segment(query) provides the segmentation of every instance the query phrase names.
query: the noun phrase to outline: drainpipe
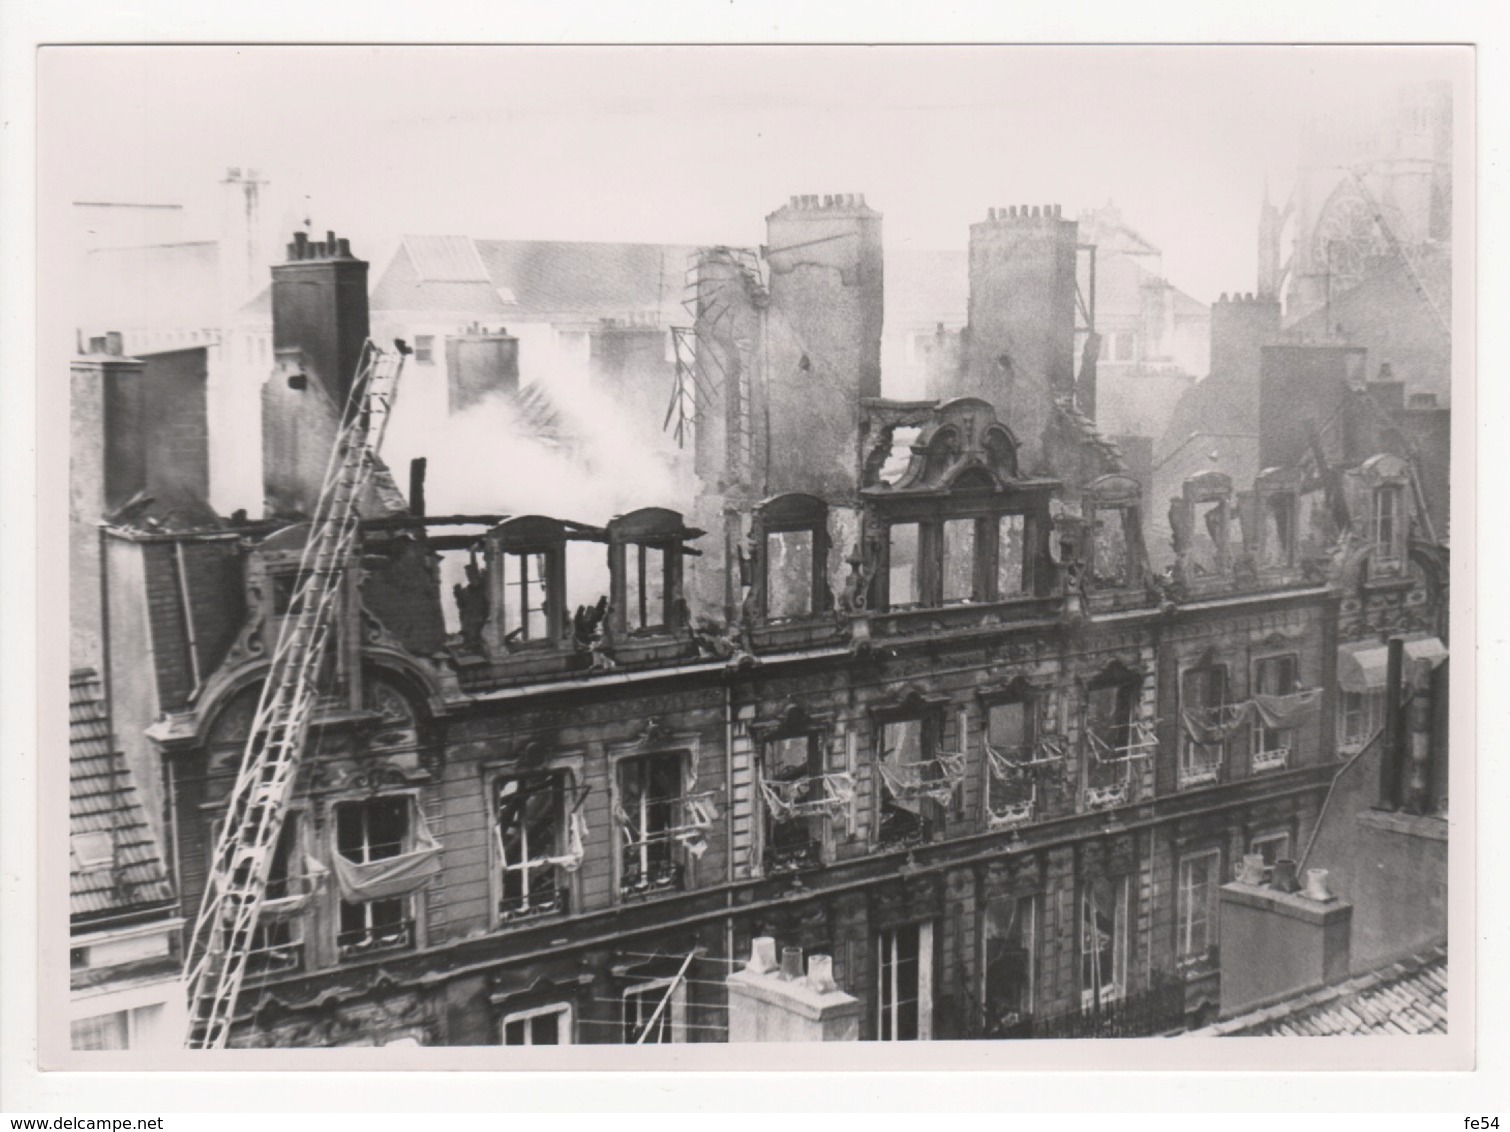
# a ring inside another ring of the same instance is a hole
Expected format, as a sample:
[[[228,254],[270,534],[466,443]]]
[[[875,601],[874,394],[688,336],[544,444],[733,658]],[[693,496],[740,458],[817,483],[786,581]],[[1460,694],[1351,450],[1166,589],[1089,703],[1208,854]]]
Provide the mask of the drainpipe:
[[[1408,734],[1402,745],[1407,744],[1403,766],[1403,807],[1408,814],[1423,815],[1431,810],[1433,694],[1433,670],[1429,661],[1419,660],[1414,663],[1411,698],[1406,708]]]
[[[1400,785],[1405,743],[1402,707],[1402,686],[1404,651],[1404,638],[1399,636],[1391,636],[1388,645],[1384,716],[1384,739],[1380,762],[1380,789],[1378,809],[1396,812],[1400,807]]]

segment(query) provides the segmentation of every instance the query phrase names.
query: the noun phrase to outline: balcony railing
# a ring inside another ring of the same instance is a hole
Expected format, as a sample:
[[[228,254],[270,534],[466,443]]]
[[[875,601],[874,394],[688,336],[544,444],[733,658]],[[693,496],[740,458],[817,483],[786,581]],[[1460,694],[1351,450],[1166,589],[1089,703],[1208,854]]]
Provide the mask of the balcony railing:
[[[1155,729],[1157,720],[1139,720],[1128,725],[1122,735],[1109,738],[1100,733],[1096,727],[1088,727],[1086,731],[1090,753],[1095,762],[1103,765],[1135,762],[1152,758],[1157,751],[1158,741]]]
[[[653,862],[644,869],[637,865],[626,865],[620,884],[620,894],[626,897],[633,896],[644,897],[662,892],[679,890],[683,888],[685,872],[683,865],[676,862]]]
[[[566,912],[568,908],[568,890],[554,885],[543,885],[526,895],[502,898],[499,903],[499,917],[502,922],[511,923],[526,919]]]
[[[855,791],[854,777],[846,773],[825,773],[792,779],[768,778],[762,774],[758,782],[770,815],[779,821],[818,816],[828,816],[840,813],[853,802]]]
[[[1108,808],[1124,804],[1130,796],[1130,782],[1124,781],[1106,786],[1087,785],[1085,798],[1086,808],[1093,809]]]
[[[1289,762],[1291,751],[1290,746],[1286,745],[1277,748],[1254,751],[1251,761],[1253,773],[1261,773],[1285,768]]]
[[[767,844],[763,856],[764,870],[767,875],[801,872],[822,866],[821,844],[814,839],[806,838],[801,840],[783,844]]]
[[[912,763],[892,763],[888,761],[890,751],[876,765],[887,788],[896,800],[904,802],[929,798],[941,805],[947,805],[964,777],[966,770],[966,757],[959,753],[940,752],[931,758]]]
[[[1082,1008],[1049,1016],[1025,1015],[985,1029],[981,1037],[1013,1039],[1058,1038],[1123,1038],[1155,1036],[1185,1029],[1185,983],[1177,976],[1156,974],[1153,985],[1148,989],[1133,995],[1102,1002],[1089,1003]]]

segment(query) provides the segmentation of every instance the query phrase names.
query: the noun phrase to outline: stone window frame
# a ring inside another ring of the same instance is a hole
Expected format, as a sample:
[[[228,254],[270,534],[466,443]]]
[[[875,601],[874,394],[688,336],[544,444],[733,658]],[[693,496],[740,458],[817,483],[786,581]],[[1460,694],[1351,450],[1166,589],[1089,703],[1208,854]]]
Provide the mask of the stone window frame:
[[[408,821],[403,844],[412,849],[417,824],[415,815],[422,811],[423,793],[419,786],[398,786],[385,784],[374,789],[333,794],[323,800],[323,809],[327,816],[328,836],[322,839],[332,856],[340,851],[337,847],[338,829],[336,812],[340,806],[370,802],[381,799],[403,797],[409,800]],[[393,948],[376,953],[399,955],[421,951],[427,945],[426,926],[427,901],[423,899],[425,888],[394,898],[407,903],[407,920],[410,930],[409,946]],[[337,963],[361,961],[365,956],[342,956],[339,938],[341,933],[340,906],[344,903],[337,885],[332,882],[330,899],[333,907],[329,936]]]
[[[1293,665],[1293,692],[1299,692],[1304,686],[1301,677],[1301,660],[1299,650],[1293,646],[1255,654],[1250,658],[1249,687],[1253,694],[1258,694],[1260,666],[1268,662],[1287,659],[1291,660]],[[1263,773],[1273,768],[1266,767],[1260,770],[1253,765],[1261,754],[1270,753],[1263,748],[1263,737],[1267,730],[1255,711],[1250,730],[1249,756],[1250,760],[1250,773]],[[1297,759],[1300,746],[1299,727],[1276,732],[1289,737],[1289,745],[1281,749],[1288,752],[1286,765],[1293,765]],[[1287,694],[1283,693],[1264,693],[1269,694]]]
[[[809,766],[816,759],[820,774],[850,774],[848,767],[836,770],[833,765],[836,742],[836,720],[831,712],[810,712],[801,704],[786,704],[771,717],[753,722],[749,728],[756,774],[764,775],[767,764],[767,747],[772,741],[806,737],[809,742]],[[834,814],[823,813],[796,820],[819,824],[817,843],[822,865],[833,862],[837,837]],[[765,874],[765,856],[768,846],[768,827],[772,820],[767,802],[757,789],[756,806],[761,818],[756,827],[756,855],[761,864],[761,874]],[[852,813],[856,803],[852,800],[847,808]]]
[[[985,747],[990,735],[990,714],[993,707],[1011,703],[1023,703],[1031,735],[1027,744],[1036,746],[1046,736],[1056,734],[1057,717],[1055,697],[1056,685],[1053,677],[1018,674],[1009,680],[978,689],[975,697],[980,713],[980,749],[981,821],[983,830],[991,828],[990,800],[994,774]],[[1037,779],[1033,783],[1032,813],[1027,822],[1039,818]],[[962,735],[961,748],[969,747]]]
[[[612,829],[611,882],[610,889],[615,907],[631,903],[624,893],[623,840],[622,824],[618,816],[622,803],[621,764],[627,760],[658,755],[680,755],[683,777],[682,799],[685,807],[687,795],[685,787],[687,771],[690,766],[700,765],[701,741],[697,732],[661,733],[652,726],[643,737],[608,745],[607,753],[610,825]],[[697,861],[690,851],[683,847],[674,850],[681,873],[681,885],[658,891],[654,896],[694,891],[698,888]]]
[[[1188,734],[1183,724],[1183,715],[1187,708],[1185,701],[1186,680],[1188,675],[1199,672],[1211,674],[1220,669],[1223,675],[1223,701],[1218,707],[1233,705],[1232,664],[1209,650],[1180,664],[1177,670],[1175,690],[1178,734],[1176,777],[1177,788],[1181,790],[1221,782],[1230,768],[1231,738],[1227,738],[1218,744],[1198,744]],[[1193,747],[1216,747],[1215,760],[1193,760],[1191,756]],[[1202,699],[1202,711],[1209,712],[1213,707]]]
[[[575,1045],[574,1025],[576,1012],[572,1003],[567,1001],[519,1009],[503,1015],[499,1022],[499,1045],[534,1046],[533,1040],[517,1043],[508,1043],[508,1028],[511,1023],[530,1022],[537,1018],[552,1015],[557,1017],[557,1040],[554,1045]],[[524,1032],[527,1038],[532,1036],[531,1030],[527,1026]]]
[[[1176,905],[1175,912],[1175,954],[1178,961],[1192,962],[1206,959],[1217,945],[1219,937],[1219,892],[1222,882],[1225,853],[1219,844],[1207,844],[1181,850],[1177,858],[1175,874]],[[1197,950],[1190,950],[1190,937],[1193,926],[1193,908],[1189,902],[1189,891],[1186,881],[1186,868],[1199,860],[1214,861],[1214,867],[1208,871],[1203,946]]]
[[[919,744],[925,763],[943,750],[948,710],[954,706],[950,696],[926,693],[915,687],[904,687],[884,703],[874,705],[868,714],[871,731],[871,749],[870,772],[873,784],[870,820],[870,849],[874,852],[883,848],[880,836],[884,807],[884,795],[888,790],[878,768],[885,756],[885,728],[887,724],[917,721],[921,724]],[[924,815],[923,839],[925,843],[942,835],[949,816],[948,807],[933,802],[939,812],[932,823]]]

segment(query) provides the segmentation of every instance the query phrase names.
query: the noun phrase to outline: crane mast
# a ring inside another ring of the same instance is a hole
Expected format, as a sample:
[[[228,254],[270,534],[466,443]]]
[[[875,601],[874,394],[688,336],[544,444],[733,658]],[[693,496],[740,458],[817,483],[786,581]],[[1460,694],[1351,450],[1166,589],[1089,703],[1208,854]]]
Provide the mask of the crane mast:
[[[301,557],[289,614],[283,618],[217,843],[186,958],[187,1048],[220,1049],[226,1044],[299,763],[320,695],[319,681],[337,626],[344,579],[357,546],[360,500],[375,471],[408,349],[401,341],[389,352],[367,341],[344,409]]]

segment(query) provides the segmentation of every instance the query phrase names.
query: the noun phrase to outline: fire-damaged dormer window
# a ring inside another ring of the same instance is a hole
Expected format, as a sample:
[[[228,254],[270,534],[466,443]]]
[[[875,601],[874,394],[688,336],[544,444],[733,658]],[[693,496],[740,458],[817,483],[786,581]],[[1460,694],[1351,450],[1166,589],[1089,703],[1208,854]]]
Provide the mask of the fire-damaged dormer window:
[[[803,618],[828,609],[831,603],[827,577],[828,556],[827,507],[822,500],[810,495],[794,493],[767,500],[758,510],[756,534],[762,573],[762,588],[765,618],[769,621],[781,621]]]
[[[1088,519],[1087,560],[1089,582],[1094,589],[1125,589],[1142,585],[1145,566],[1141,531],[1141,487],[1137,480],[1121,474],[1106,474],[1086,486],[1084,507]]]
[[[560,648],[571,641],[574,613],[579,609],[596,608],[599,621],[610,600],[607,557],[601,545],[607,537],[601,529],[541,516],[525,516],[504,521],[486,535],[489,550],[488,577],[492,595],[492,624],[505,652],[529,648]]]
[[[1299,469],[1271,468],[1258,473],[1252,493],[1241,496],[1239,505],[1244,531],[1244,543],[1259,567],[1265,569],[1284,569],[1296,564],[1300,530],[1300,514],[1299,497],[1304,477]]]
[[[1032,559],[1027,549],[1032,542],[1033,517],[1025,513],[973,508],[962,500],[968,513],[942,518],[893,521],[886,526],[885,608],[894,609],[1003,601],[1030,595],[1033,587]]]
[[[1231,478],[1222,473],[1211,471],[1189,476],[1184,483],[1181,496],[1171,504],[1170,517],[1177,559],[1176,570],[1185,584],[1198,585],[1202,579],[1224,577],[1231,573],[1232,564],[1229,539],[1234,508]]]
[[[684,554],[691,553],[684,545],[704,532],[685,526],[680,513],[660,508],[645,508],[614,518],[607,526],[613,584],[611,604],[614,632],[628,636],[661,634],[674,631],[680,624]]]

